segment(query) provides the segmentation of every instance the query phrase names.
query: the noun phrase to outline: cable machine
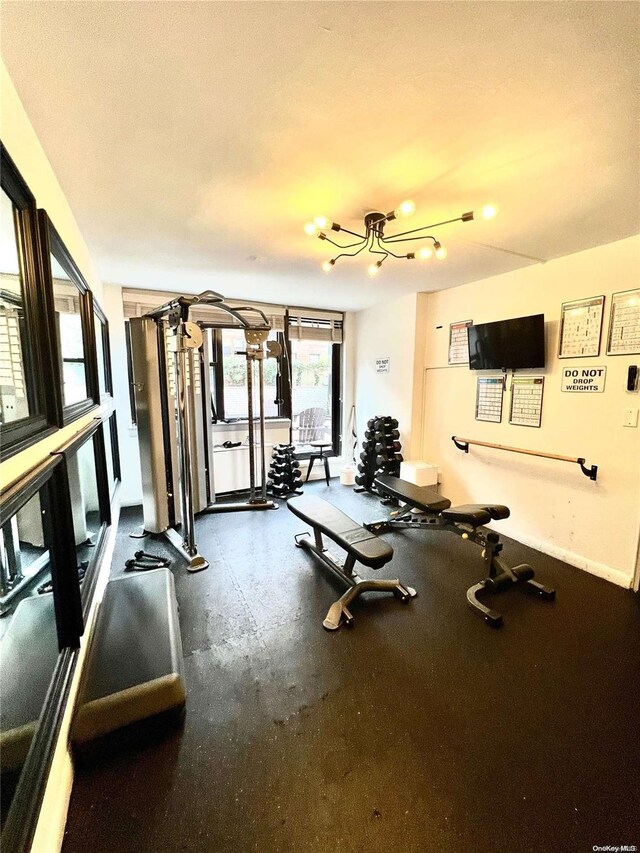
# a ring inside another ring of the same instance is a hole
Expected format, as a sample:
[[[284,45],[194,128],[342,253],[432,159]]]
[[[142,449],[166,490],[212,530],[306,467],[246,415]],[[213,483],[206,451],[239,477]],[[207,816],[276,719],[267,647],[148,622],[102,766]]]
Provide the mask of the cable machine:
[[[130,320],[132,361],[143,491],[144,528],[140,536],[150,533],[163,534],[188,561],[189,572],[205,569],[210,564],[198,551],[195,540],[194,515],[200,512],[212,513],[245,510],[277,509],[277,505],[267,498],[266,466],[264,456],[265,430],[263,360],[280,356],[282,347],[276,342],[267,340],[271,327],[264,313],[255,307],[230,307],[221,295],[211,290],[198,295],[177,297],[142,316]],[[249,500],[229,503],[216,503],[211,422],[210,341],[204,329],[243,328],[246,344],[244,352],[247,368],[249,476]],[[260,479],[257,483],[254,396],[254,373],[257,365],[258,376],[258,403]]]

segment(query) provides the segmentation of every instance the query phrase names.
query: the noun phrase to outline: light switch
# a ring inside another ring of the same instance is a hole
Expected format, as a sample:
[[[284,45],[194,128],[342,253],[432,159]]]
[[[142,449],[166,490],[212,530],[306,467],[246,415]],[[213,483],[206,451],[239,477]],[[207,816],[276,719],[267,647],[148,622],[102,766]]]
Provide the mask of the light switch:
[[[624,411],[623,426],[628,427],[638,427],[638,409],[628,409]]]

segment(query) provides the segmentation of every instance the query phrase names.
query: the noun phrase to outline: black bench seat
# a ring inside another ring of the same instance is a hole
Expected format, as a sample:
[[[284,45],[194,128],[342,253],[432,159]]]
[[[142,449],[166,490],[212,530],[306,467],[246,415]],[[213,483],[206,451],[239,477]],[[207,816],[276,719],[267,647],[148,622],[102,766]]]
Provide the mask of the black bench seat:
[[[411,506],[421,510],[426,513],[440,512],[451,507],[451,501],[441,495],[434,489],[418,486],[391,475],[380,474],[375,479],[376,484],[380,486],[385,494],[398,500],[411,504]]]
[[[313,553],[317,559],[337,577],[350,588],[331,606],[322,625],[329,630],[336,630],[343,624],[352,624],[353,618],[349,608],[350,603],[362,593],[371,591],[391,592],[404,602],[416,596],[415,590],[402,584],[397,578],[392,580],[376,580],[360,579],[354,568],[356,561],[369,568],[378,569],[390,561],[393,555],[393,548],[374,533],[364,528],[336,507],[324,500],[313,495],[291,498],[287,503],[289,510],[313,529],[314,541],[309,540],[308,534],[301,534],[295,537],[297,546]],[[344,563],[329,553],[322,542],[324,534],[345,551],[347,556]]]
[[[451,507],[451,501],[439,495],[434,489],[418,486],[390,475],[378,475],[375,480],[382,493],[401,501],[427,514],[439,513],[442,518],[457,523],[464,523],[476,527],[487,524],[492,520],[508,518],[510,513],[508,507],[501,505],[479,504],[470,504]]]
[[[393,548],[382,539],[355,522],[335,506],[320,498],[313,496],[294,497],[288,501],[288,508],[298,517],[333,540],[357,561],[370,568],[378,570],[393,558]]]

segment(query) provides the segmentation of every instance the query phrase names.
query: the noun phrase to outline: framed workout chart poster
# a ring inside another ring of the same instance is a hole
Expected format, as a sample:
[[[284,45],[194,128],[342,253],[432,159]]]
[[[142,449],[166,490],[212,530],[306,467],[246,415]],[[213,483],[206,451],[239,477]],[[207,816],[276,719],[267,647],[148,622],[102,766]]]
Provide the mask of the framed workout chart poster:
[[[513,376],[511,385],[510,424],[537,427],[541,426],[542,405],[544,384],[544,376],[523,376],[519,377]]]
[[[607,346],[607,355],[621,355],[640,354],[640,287],[638,289],[614,293],[612,297]]]
[[[463,364],[469,364],[468,335],[468,329],[472,324],[472,320],[467,321],[462,321],[450,324],[448,358],[448,365]]]
[[[600,344],[605,296],[601,295],[594,297],[563,303],[561,315],[558,358],[597,357],[600,353]]]
[[[500,423],[502,418],[504,382],[503,377],[478,377],[477,382],[476,412],[475,419],[481,421]]]

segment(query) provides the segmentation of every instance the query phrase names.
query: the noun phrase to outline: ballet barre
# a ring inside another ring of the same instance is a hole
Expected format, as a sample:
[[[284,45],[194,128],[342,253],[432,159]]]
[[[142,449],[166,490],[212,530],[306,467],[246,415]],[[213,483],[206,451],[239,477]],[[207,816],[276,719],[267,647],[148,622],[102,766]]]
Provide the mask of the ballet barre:
[[[453,435],[452,440],[456,447],[466,453],[469,453],[469,446],[473,445],[523,454],[533,456],[557,460],[580,465],[583,474],[593,481],[597,479],[598,468],[595,464],[589,467],[585,465],[585,458],[579,457],[572,457],[540,451],[513,447],[499,444],[470,439],[460,437]]]

